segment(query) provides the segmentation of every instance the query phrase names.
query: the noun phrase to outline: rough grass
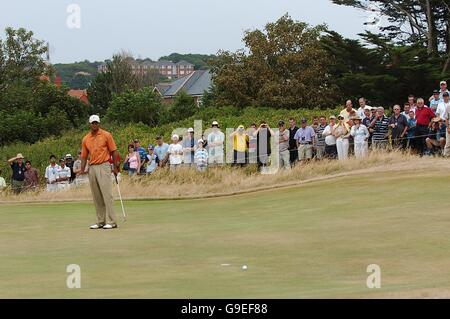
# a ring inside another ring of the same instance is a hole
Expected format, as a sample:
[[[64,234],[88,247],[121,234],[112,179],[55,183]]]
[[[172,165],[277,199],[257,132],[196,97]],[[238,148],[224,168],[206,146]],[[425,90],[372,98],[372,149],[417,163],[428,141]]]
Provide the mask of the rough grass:
[[[313,180],[334,178],[343,175],[368,173],[378,170],[411,170],[431,165],[436,166],[447,165],[447,160],[435,158],[421,158],[412,155],[395,152],[371,152],[369,157],[363,160],[358,160],[354,158],[344,162],[334,160],[314,161],[307,164],[301,164],[289,171],[281,170],[274,174],[262,174],[258,173],[255,166],[251,165],[243,169],[228,166],[210,169],[204,174],[198,172],[194,169],[184,169],[174,172],[167,170],[161,170],[149,177],[141,177],[130,179],[124,175],[121,184],[121,191],[124,199],[166,199],[215,197],[295,185]],[[0,194],[1,202],[68,201],[91,200],[89,185],[81,188],[55,193],[47,193],[43,191],[36,193],[25,193],[19,196],[6,192]]]

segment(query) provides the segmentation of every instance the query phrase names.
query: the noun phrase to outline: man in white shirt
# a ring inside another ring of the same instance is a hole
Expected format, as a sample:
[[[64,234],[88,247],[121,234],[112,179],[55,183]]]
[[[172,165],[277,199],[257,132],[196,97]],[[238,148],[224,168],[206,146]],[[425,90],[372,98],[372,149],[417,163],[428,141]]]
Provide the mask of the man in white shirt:
[[[49,192],[57,191],[58,189],[57,179],[59,167],[56,163],[56,156],[51,154],[50,159],[50,165],[46,168],[45,173],[45,177],[47,184],[47,188],[45,189]]]
[[[328,124],[322,133],[322,136],[325,136],[325,154],[327,158],[335,159],[337,156],[336,138],[334,135],[334,127],[336,124],[336,117],[334,116],[330,116],[329,121],[329,126]]]
[[[366,118],[365,117],[365,113],[364,111],[366,107],[371,108],[370,106],[366,105],[366,99],[363,97],[362,96],[359,100],[359,104],[360,106],[358,110],[357,111],[357,115],[362,119]]]
[[[449,93],[445,92],[443,95],[443,101],[439,103],[436,112],[436,116],[438,116],[438,115],[443,119],[445,120],[446,112],[447,109],[450,105],[450,100]]]
[[[208,149],[209,153],[208,160],[209,164],[224,164],[224,141],[225,137],[223,132],[220,131],[218,122],[214,121],[212,124],[212,132],[208,135],[207,140]]]
[[[441,81],[440,84],[439,96],[440,100],[443,100],[443,97],[444,93],[449,93],[450,95],[450,91],[447,88],[447,82],[445,81]],[[432,101],[430,100],[434,99],[434,96],[431,96],[429,100]]]
[[[172,137],[172,144],[170,144],[168,150],[169,158],[170,170],[176,170],[180,168],[182,163],[183,157],[183,148],[181,144],[179,142],[179,136],[175,134]]]
[[[57,171],[57,180],[58,190],[63,190],[68,188],[71,176],[71,172],[70,167],[66,166],[64,157],[60,160],[60,165],[58,170]]]

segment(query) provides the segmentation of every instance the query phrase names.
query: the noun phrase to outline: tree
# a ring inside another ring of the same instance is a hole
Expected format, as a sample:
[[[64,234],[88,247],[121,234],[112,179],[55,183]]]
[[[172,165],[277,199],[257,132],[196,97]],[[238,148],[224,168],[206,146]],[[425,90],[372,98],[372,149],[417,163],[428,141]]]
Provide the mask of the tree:
[[[106,114],[108,108],[112,100],[114,94],[119,95],[128,90],[136,92],[140,89],[145,87],[149,87],[153,88],[159,81],[160,77],[157,70],[151,70],[145,73],[138,72],[137,70],[133,70],[133,66],[135,65],[135,61],[130,53],[122,52],[113,56],[112,59],[106,62],[106,72],[97,74],[87,90],[89,99],[93,106],[95,112],[101,114]]]
[[[332,96],[337,88],[332,87],[327,71],[330,61],[320,42],[321,34],[326,30],[324,26],[311,27],[306,23],[294,21],[289,15],[285,15],[275,22],[267,24],[264,30],[246,31],[243,41],[247,49],[234,52],[221,51],[213,65],[212,73],[217,95],[217,103],[222,105],[251,106],[266,106],[280,108],[294,108],[303,107],[308,108],[332,106],[333,100]]]
[[[91,83],[87,90],[87,94],[90,102],[93,108],[93,112],[96,114],[102,115],[106,114],[108,108],[111,102],[113,93],[111,86],[111,74],[108,72],[104,73],[99,73],[94,79]]]
[[[0,39],[0,93],[10,86],[17,82],[24,82],[31,85],[39,80],[39,76],[45,74],[52,75],[52,68],[45,61],[43,56],[47,51],[47,47],[44,42],[33,38],[33,32],[21,28],[16,30],[12,28],[5,28],[6,38],[4,41]]]
[[[178,93],[170,107],[169,118],[167,118],[171,121],[176,121],[193,116],[197,112],[198,108],[195,101],[193,97],[189,96],[183,89],[182,91]]]
[[[355,100],[362,96],[366,98],[371,105],[379,105],[390,106],[403,103],[409,94],[413,94],[417,96],[428,97],[440,79],[440,69],[439,64],[435,62],[435,58],[429,56],[425,47],[417,44],[411,45],[400,45],[385,37],[369,33],[362,36],[364,43],[360,40],[345,39],[335,32],[329,31],[322,39],[323,46],[329,53],[333,62],[328,70],[335,85],[340,88],[337,98],[341,101],[349,98]]]
[[[331,0],[337,4],[355,7],[370,12],[387,17],[387,25],[380,26],[380,32],[389,38],[394,39],[404,44],[413,44],[422,43],[427,49],[428,55],[437,55],[440,53],[450,54],[450,28],[449,23],[450,11],[450,7],[447,0],[373,0],[369,1],[365,0]]]
[[[118,123],[138,123],[140,122],[152,126],[156,126],[164,116],[163,108],[161,102],[161,98],[149,88],[144,88],[136,92],[129,88],[120,94],[114,94],[111,104],[107,112],[106,116],[108,120]]]

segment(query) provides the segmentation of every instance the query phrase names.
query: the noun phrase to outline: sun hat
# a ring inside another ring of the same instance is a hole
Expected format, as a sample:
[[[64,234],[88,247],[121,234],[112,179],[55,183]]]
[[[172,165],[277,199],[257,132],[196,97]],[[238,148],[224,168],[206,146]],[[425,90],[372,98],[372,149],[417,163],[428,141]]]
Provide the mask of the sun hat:
[[[89,119],[89,123],[97,122],[100,123],[100,119],[98,115],[91,115]]]
[[[18,153],[16,157],[18,159],[24,159],[24,156],[20,153]]]

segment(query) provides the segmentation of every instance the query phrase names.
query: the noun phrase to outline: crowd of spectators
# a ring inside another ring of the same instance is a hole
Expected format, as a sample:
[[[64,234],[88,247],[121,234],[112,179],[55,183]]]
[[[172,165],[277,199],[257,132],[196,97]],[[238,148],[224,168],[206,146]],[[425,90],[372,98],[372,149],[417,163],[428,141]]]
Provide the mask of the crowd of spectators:
[[[330,159],[347,160],[350,155],[362,160],[372,149],[408,151],[423,156],[431,155],[450,156],[449,120],[450,116],[450,97],[446,81],[441,81],[439,90],[435,90],[429,99],[417,98],[411,95],[403,106],[393,105],[391,116],[387,115],[384,107],[370,107],[362,96],[358,101],[359,107],[355,109],[351,100],[346,101],[344,109],[337,115],[313,117],[311,124],[306,118],[301,118],[299,128],[294,118],[289,118],[287,123],[283,120],[278,121],[278,130],[272,129],[266,121],[251,124],[247,129],[241,124],[228,136],[232,148],[231,165],[241,167],[251,164],[256,164],[260,170],[271,164],[271,157],[273,148],[278,152],[279,168],[290,169],[297,164],[314,160]],[[124,158],[123,169],[130,177],[149,175],[160,169],[178,170],[182,167],[204,172],[211,166],[221,166],[228,163],[225,152],[226,137],[217,121],[213,121],[207,134],[196,140],[194,128],[189,128],[183,136],[172,134],[170,144],[166,143],[161,135],[156,138],[155,145],[151,144],[145,149],[138,138],[128,145],[128,152]],[[87,175],[81,172],[80,150],[75,161],[69,153],[58,161],[56,155],[51,155],[44,175],[47,191],[55,191],[85,184],[89,182]],[[30,161],[25,161],[21,153],[10,159],[8,163],[12,170],[11,189],[18,194],[24,190],[35,190],[40,186],[39,174]],[[0,176],[0,189],[7,187],[4,178]]]

